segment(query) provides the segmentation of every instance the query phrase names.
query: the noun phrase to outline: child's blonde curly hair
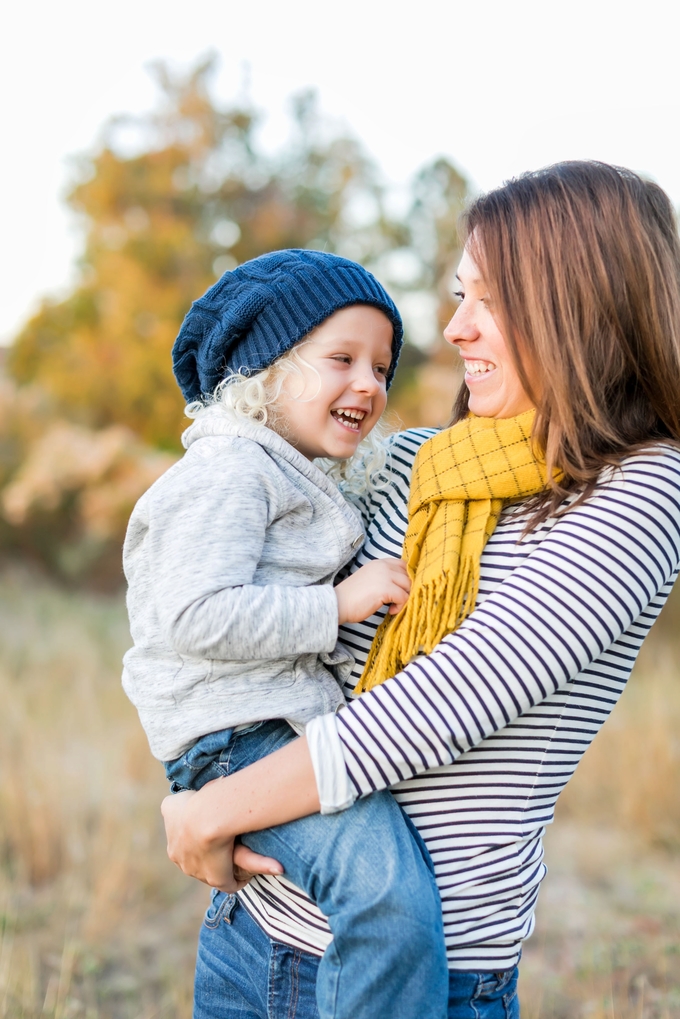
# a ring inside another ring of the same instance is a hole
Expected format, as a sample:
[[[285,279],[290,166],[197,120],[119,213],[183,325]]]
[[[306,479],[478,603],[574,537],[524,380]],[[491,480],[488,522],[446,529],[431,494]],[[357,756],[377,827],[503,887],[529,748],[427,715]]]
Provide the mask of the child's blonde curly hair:
[[[228,416],[271,428],[285,439],[287,435],[285,418],[276,408],[287,376],[303,378],[302,367],[317,371],[302,357],[301,350],[310,339],[306,339],[292,348],[267,368],[251,374],[232,372],[217,386],[210,400],[193,402],[186,407],[185,414],[194,419],[209,408],[217,408]],[[342,460],[320,458],[314,461],[325,474],[333,480],[344,495],[362,497],[384,489],[389,483],[389,460],[388,437],[395,431],[381,418],[365,438],[360,442],[354,455],[350,458]]]

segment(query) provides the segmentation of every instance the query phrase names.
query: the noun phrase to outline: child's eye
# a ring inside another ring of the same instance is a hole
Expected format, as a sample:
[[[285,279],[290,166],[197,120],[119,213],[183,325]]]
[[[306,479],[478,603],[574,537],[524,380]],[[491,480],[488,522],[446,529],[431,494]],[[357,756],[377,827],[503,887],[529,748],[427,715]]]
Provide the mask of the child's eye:
[[[336,355],[332,358],[335,360],[347,364],[351,364],[351,357],[348,355]]]
[[[388,367],[384,365],[374,365],[374,371],[382,376],[386,376],[388,371]]]

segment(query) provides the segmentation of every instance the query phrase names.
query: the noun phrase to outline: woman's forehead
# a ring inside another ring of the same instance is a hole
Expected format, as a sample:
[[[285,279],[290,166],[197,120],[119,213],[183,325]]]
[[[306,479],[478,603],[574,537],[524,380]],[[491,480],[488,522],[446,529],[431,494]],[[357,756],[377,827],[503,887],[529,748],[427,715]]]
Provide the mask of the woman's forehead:
[[[464,282],[468,285],[484,285],[484,279],[481,271],[477,263],[474,259],[467,245],[463,251],[463,253],[457,269],[456,277],[460,282]]]

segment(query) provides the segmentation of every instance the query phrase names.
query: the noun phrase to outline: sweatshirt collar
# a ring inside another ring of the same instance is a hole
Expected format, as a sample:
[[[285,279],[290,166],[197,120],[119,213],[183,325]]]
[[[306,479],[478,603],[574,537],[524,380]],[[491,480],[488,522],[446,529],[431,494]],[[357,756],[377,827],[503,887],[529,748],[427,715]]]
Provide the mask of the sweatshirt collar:
[[[285,460],[332,499],[345,514],[349,512],[354,523],[357,524],[357,514],[343,496],[334,482],[314,463],[305,457],[281,436],[266,426],[237,417],[219,407],[209,407],[202,411],[190,426],[182,433],[181,442],[187,450],[194,442],[206,437],[235,436],[251,440]]]

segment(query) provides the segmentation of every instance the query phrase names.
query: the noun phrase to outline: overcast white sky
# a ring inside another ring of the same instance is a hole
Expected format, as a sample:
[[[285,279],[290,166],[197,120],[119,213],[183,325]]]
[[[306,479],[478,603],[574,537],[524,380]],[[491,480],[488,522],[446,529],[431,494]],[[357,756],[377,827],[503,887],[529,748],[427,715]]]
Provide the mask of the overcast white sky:
[[[68,155],[91,147],[104,120],[113,113],[148,108],[155,94],[144,65],[160,56],[186,65],[212,47],[222,55],[218,94],[229,100],[239,90],[244,62],[249,65],[252,97],[268,114],[268,136],[272,143],[283,133],[285,98],[302,86],[317,86],[323,110],[358,133],[390,182],[403,183],[425,161],[442,152],[452,158],[479,188],[489,188],[518,172],[564,158],[598,158],[627,165],[656,178],[680,206],[680,4],[672,0],[571,0],[570,4],[530,0],[290,0],[119,0],[114,4],[91,0],[26,0],[4,9],[0,42],[0,102],[2,106],[2,242],[0,246],[0,339],[7,342],[42,294],[66,288],[78,238],[60,201],[68,176]]]

